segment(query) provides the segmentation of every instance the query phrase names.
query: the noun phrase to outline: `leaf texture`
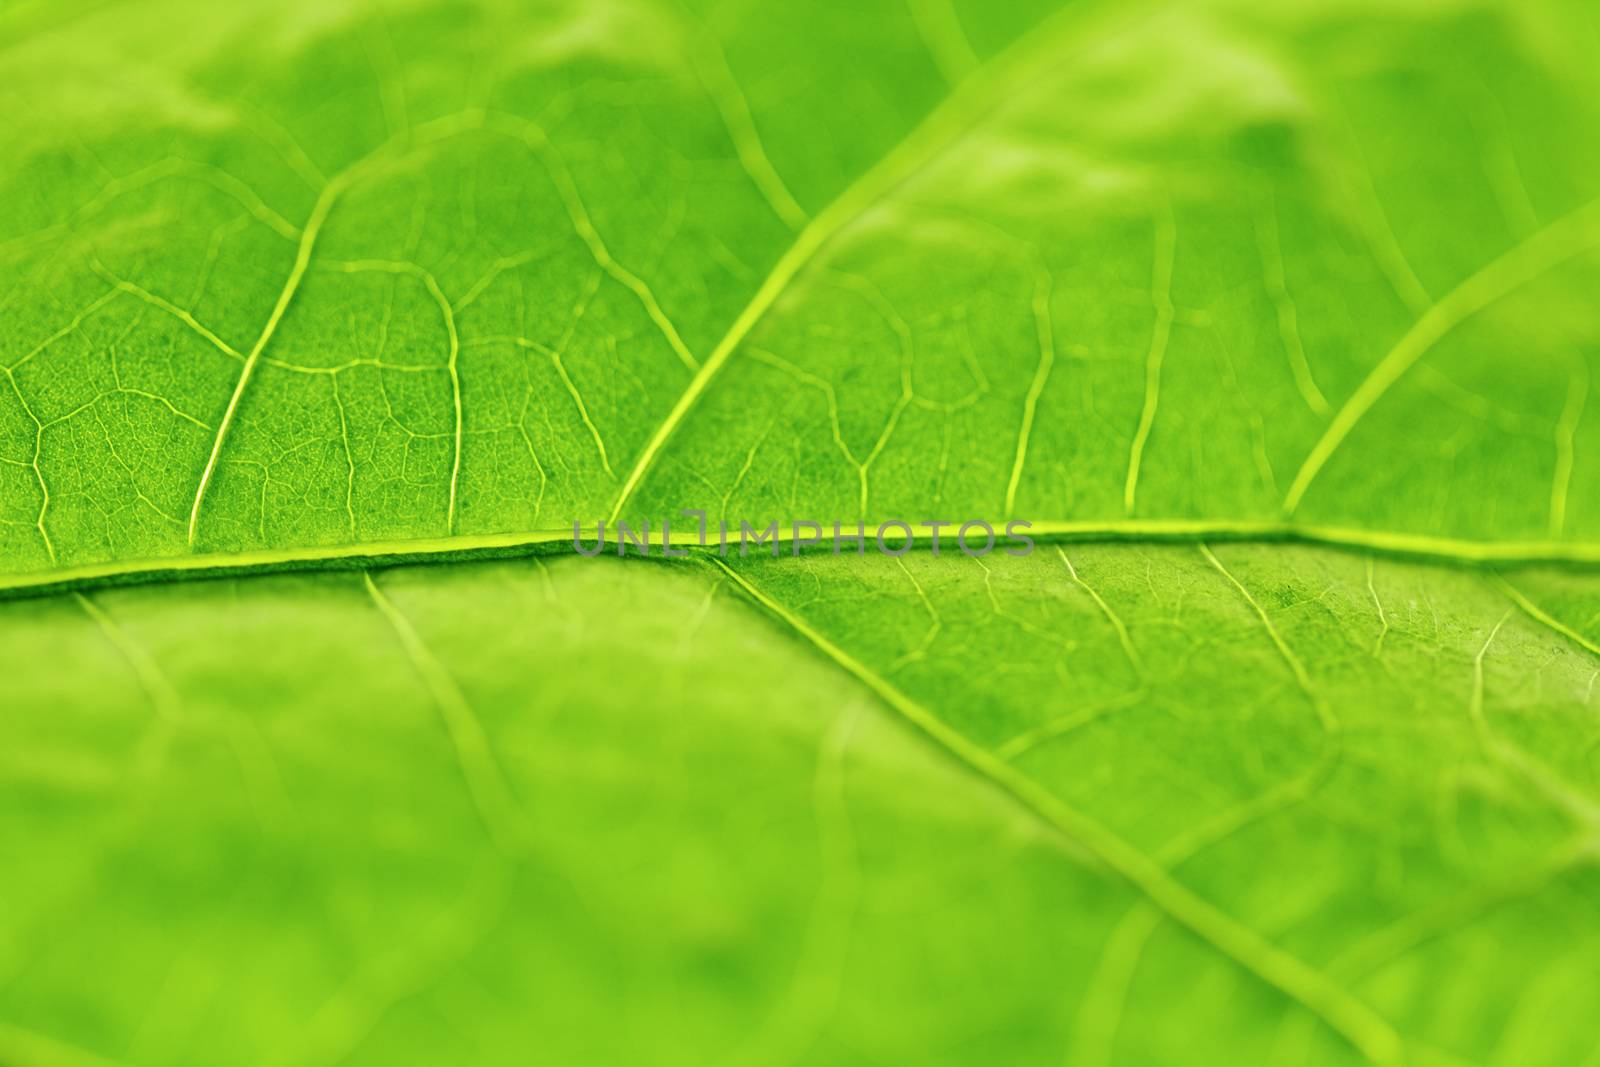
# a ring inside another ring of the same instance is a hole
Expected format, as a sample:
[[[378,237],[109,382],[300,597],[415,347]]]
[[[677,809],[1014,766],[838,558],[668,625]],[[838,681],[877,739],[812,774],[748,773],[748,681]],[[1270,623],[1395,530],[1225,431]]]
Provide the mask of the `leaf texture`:
[[[1600,993],[1600,431],[1589,392],[1600,373],[1600,19],[1581,1],[890,3],[191,4],[163,1],[0,8],[0,659],[7,711],[0,723],[0,1062],[24,1064],[766,1063],[1600,1063],[1591,1009]],[[903,555],[838,548],[660,559],[661,521],[689,507],[725,523],[1031,521],[1035,551],[974,557],[925,535]],[[570,529],[619,520],[656,529],[656,559],[574,557]]]

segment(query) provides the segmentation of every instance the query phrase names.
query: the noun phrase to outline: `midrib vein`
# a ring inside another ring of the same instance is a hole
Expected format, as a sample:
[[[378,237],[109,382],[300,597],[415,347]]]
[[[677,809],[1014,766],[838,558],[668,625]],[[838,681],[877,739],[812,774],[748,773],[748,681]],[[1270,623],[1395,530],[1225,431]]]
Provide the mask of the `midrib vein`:
[[[1164,914],[1193,932],[1223,955],[1312,1012],[1374,1064],[1399,1064],[1405,1061],[1405,1042],[1387,1021],[1320,972],[1287,953],[1189,889],[1156,862],[1096,820],[1069,805],[1041,784],[1021,773],[944,722],[938,715],[909,697],[732,568],[713,556],[711,561],[750,598],[773,615],[838,668],[848,674],[977,777],[1012,798],[1043,823],[1102,862]]]
[[[573,528],[563,528],[313,546],[304,545],[131,560],[102,561],[0,576],[0,599],[49,595],[82,588],[264,573],[472,560],[544,553],[573,553]],[[1552,564],[1600,568],[1600,542],[1454,539],[1392,531],[1261,521],[1209,520],[1035,520],[1027,532],[1038,543],[1190,544],[1204,542],[1311,545],[1463,567]],[[645,538],[658,555],[664,545],[715,557],[716,543],[701,546],[692,532],[674,532],[669,539],[652,529]],[[926,550],[933,538],[925,526],[913,524],[915,549]],[[774,541],[785,549],[796,540],[793,528],[780,525]],[[823,530],[821,542],[805,551],[831,551],[832,529]],[[585,526],[581,539],[592,545],[596,530]],[[738,552],[736,534],[729,554]],[[942,534],[948,554],[949,530]],[[841,531],[853,538],[853,525]]]
[[[914,175],[1005,100],[1015,78],[1052,47],[1060,25],[1079,16],[1075,5],[1070,5],[1030,29],[995,58],[959,84],[910,133],[812,219],[776,263],[656,429],[630,471],[607,519],[614,522],[622,513],[672,437],[735,352],[808,264],[839,234],[885,196]]]

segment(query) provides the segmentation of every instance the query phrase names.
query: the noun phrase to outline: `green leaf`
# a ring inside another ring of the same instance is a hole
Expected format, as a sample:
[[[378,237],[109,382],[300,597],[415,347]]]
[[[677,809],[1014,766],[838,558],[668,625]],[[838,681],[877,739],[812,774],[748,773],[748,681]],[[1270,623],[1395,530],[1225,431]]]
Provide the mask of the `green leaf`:
[[[1579,0],[1030,3],[670,4],[194,4],[159,2],[0,7],[0,669],[7,681],[0,737],[0,1061],[22,1064],[649,1063],[1600,1063],[1591,1017],[1600,992],[1600,432],[1588,393],[1600,370],[1600,23]],[[973,556],[926,528],[902,556],[839,536],[887,520],[1029,522],[1034,547]],[[784,531],[776,555],[661,550],[686,538],[685,510]],[[653,559],[576,556],[571,524],[651,524]]]

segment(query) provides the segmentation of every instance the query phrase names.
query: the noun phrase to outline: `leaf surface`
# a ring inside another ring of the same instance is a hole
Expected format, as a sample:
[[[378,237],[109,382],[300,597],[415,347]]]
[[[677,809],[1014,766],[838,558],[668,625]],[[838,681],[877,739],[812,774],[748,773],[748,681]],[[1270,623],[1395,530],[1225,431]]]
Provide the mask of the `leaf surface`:
[[[0,666],[8,681],[0,780],[0,1060],[29,1064],[570,1062],[869,1063],[1587,1063],[1595,1057],[1600,833],[1600,439],[1589,390],[1600,369],[1600,26],[1588,4],[1438,2],[684,5],[634,1],[504,5],[33,4],[0,13],[0,367]],[[683,522],[684,507],[733,524],[1029,520],[1036,550],[973,557],[924,535],[906,555],[834,550],[647,560],[574,557],[571,524]]]

